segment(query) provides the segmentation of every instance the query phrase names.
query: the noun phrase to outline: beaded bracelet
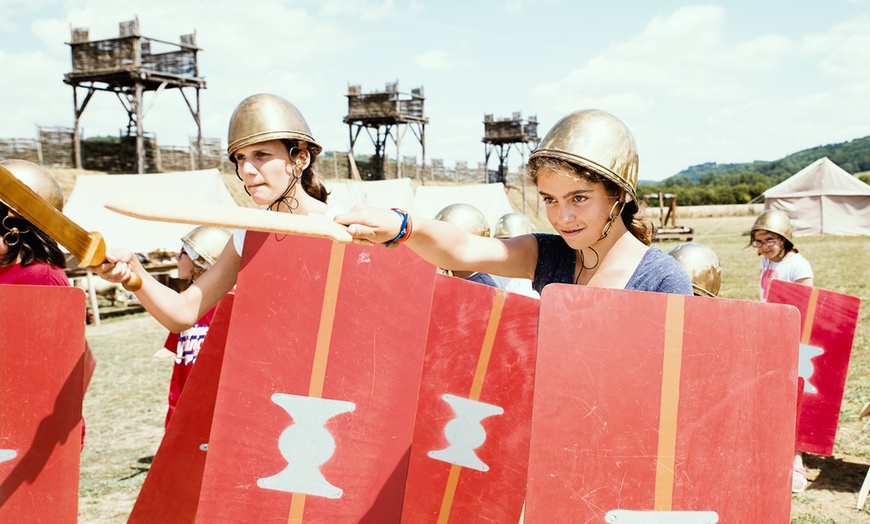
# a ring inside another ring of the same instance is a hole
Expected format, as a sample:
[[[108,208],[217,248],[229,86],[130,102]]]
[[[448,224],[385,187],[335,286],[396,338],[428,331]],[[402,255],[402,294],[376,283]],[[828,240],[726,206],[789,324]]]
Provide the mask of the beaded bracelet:
[[[407,217],[407,222],[406,233],[398,241],[398,243],[402,243],[408,240],[412,234],[413,226],[413,221],[411,216],[408,212]]]
[[[410,221],[410,214],[402,209],[396,208],[392,208],[392,211],[396,212],[402,218],[402,222],[400,230],[396,237],[384,244],[387,247],[398,247],[398,244],[405,241],[409,237],[411,232]]]

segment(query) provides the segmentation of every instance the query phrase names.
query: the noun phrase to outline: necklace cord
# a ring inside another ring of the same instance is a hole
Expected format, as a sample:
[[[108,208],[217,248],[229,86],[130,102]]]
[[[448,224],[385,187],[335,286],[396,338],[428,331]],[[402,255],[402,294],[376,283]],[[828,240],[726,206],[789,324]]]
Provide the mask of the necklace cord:
[[[590,266],[585,266],[585,257],[584,252],[582,249],[579,251],[580,265],[580,269],[577,274],[574,281],[574,285],[579,285],[579,281],[580,277],[584,270],[591,271],[598,267],[600,260],[600,255],[593,247],[589,246],[589,249],[596,255],[596,260],[594,264]]]

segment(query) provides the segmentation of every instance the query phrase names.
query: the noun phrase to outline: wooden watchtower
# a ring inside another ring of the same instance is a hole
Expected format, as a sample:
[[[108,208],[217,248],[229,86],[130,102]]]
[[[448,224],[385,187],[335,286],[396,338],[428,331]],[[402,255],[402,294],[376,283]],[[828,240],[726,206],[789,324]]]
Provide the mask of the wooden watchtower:
[[[425,146],[425,128],[428,120],[424,115],[424,100],[423,87],[412,89],[410,94],[398,92],[398,81],[386,84],[385,90],[362,94],[359,85],[348,85],[348,113],[343,121],[349,126],[350,154],[352,159],[354,146],[362,129],[366,130],[375,148],[375,153],[372,159],[372,170],[371,179],[385,179],[384,169],[387,140],[391,138],[396,146],[397,179],[402,177],[402,165],[400,153],[401,142],[409,127],[422,146],[423,179],[425,180],[426,151]]]
[[[195,33],[181,36],[178,44],[142,36],[139,31],[139,24],[137,19],[120,23],[119,38],[89,41],[88,28],[72,28],[71,47],[73,71],[64,75],[64,83],[72,86],[75,113],[74,142],[75,166],[82,168],[80,137],[80,119],[92,96],[98,91],[110,92],[116,95],[128,114],[127,136],[136,135],[136,158],[138,173],[145,173],[144,117],[145,113],[143,106],[144,92],[153,92],[152,104],[165,89],[177,89],[184,99],[197,126],[197,142],[198,164],[202,169],[203,147],[200,111],[200,90],[206,87],[205,80],[198,76],[197,54],[201,49],[197,47]],[[196,92],[193,104],[185,88],[191,88]],[[87,92],[79,103],[79,88]]]
[[[536,116],[530,116],[524,124],[520,112],[514,112],[511,118],[494,119],[492,114],[484,115],[484,137],[482,141],[485,145],[485,165],[484,182],[488,183],[497,182],[505,183],[507,172],[507,159],[512,147],[515,146],[522,156],[522,163],[525,163],[526,153],[530,153],[540,141],[537,135],[537,121]],[[491,177],[488,168],[489,159],[494,149],[497,153],[499,160],[499,166],[495,178]]]

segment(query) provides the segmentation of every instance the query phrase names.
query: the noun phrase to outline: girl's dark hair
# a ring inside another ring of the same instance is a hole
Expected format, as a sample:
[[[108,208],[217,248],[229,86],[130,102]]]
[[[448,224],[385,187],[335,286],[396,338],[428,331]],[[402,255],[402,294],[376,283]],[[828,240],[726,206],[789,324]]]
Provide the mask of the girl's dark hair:
[[[535,157],[529,161],[529,177],[532,183],[537,184],[537,177],[540,169],[547,168],[556,171],[567,171],[574,177],[594,183],[598,182],[603,184],[607,193],[615,199],[623,199],[624,190],[605,176],[563,160],[550,157]],[[645,215],[646,204],[635,199],[626,203],[621,213],[622,221],[630,233],[647,246],[651,244],[654,231],[653,224]]]
[[[302,187],[307,194],[320,201],[326,203],[329,193],[320,178],[314,170],[314,167],[317,157],[312,155],[309,165],[302,173],[301,178]],[[281,138],[281,142],[287,147],[288,152],[298,145],[299,142]]]
[[[7,216],[2,222],[0,233],[8,234],[12,228],[17,228],[19,232],[17,236],[18,241],[11,245],[7,244],[7,253],[0,258],[0,266],[10,266],[20,259],[20,264],[25,267],[37,263],[45,263],[55,267],[63,269],[66,265],[65,258],[56,241],[27,221],[21,218],[15,218]],[[6,216],[7,210],[2,216]]]

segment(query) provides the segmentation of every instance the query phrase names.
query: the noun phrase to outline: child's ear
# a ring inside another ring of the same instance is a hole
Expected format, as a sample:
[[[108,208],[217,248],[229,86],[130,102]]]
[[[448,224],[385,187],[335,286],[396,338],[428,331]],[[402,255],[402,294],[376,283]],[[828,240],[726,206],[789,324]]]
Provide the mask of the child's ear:
[[[311,157],[311,156],[310,152],[306,149],[301,149],[298,155],[298,159],[302,161],[306,168],[310,163]]]

